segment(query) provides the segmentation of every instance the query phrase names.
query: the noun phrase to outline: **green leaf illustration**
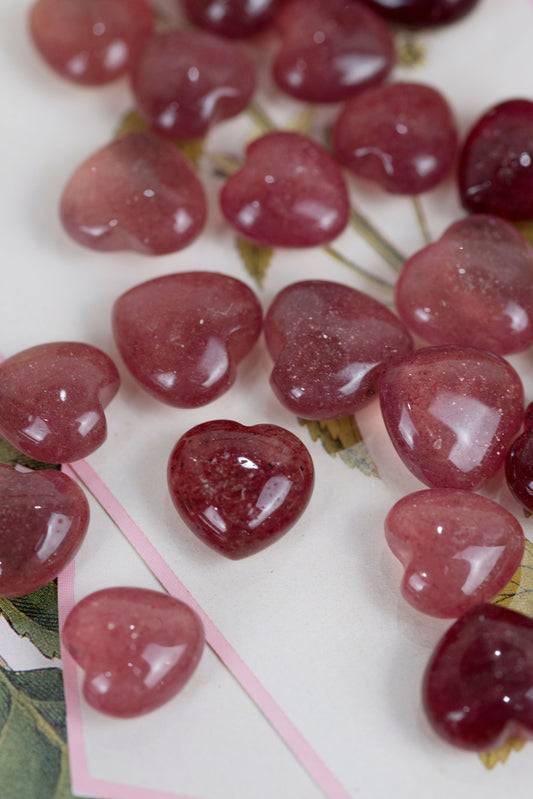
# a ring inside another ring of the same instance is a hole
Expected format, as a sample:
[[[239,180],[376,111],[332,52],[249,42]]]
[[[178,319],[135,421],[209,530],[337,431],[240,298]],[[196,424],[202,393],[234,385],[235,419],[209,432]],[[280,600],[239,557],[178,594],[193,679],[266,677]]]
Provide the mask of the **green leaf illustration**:
[[[0,784],[2,797],[17,799],[72,799],[66,740],[65,711],[61,670],[55,668],[18,672],[7,670],[0,666]]]
[[[60,465],[55,464],[43,463],[23,454],[1,437],[0,438],[0,463],[6,464],[12,466],[20,465],[30,469],[38,470],[39,469],[60,469]]]
[[[237,238],[237,248],[247,272],[255,279],[259,286],[262,286],[272,259],[274,252],[272,248],[258,245],[241,238]]]
[[[339,456],[343,462],[351,468],[358,469],[367,476],[380,477],[377,468],[370,455],[362,437],[355,419],[352,415],[337,419],[314,421],[298,419],[300,425],[308,428],[313,441],[319,440],[328,454],[334,457]]]
[[[57,585],[53,582],[26,596],[9,599],[0,598],[0,612],[6,619],[12,628],[22,637],[27,637],[41,652],[47,658],[60,657],[59,632],[57,602]]]
[[[527,616],[533,619],[533,544],[528,540],[526,540],[525,549],[521,563],[518,569],[509,582],[496,597],[492,602],[502,605]]]

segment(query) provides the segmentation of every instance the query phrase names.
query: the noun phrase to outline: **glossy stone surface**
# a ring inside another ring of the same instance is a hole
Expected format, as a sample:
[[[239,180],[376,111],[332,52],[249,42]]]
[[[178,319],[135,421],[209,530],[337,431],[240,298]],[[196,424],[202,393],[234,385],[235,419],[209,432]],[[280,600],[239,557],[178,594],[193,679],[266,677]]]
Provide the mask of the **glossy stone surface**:
[[[149,133],[133,132],[122,136],[93,154],[74,171],[63,192],[60,205],[61,220],[67,233],[80,244],[101,251],[133,250],[148,255],[159,255],[181,250],[192,242],[202,230],[206,217],[206,199],[204,189],[188,161],[174,146]]]
[[[495,474],[503,464],[507,448],[520,428],[523,416],[523,389],[519,376],[510,364],[498,356],[472,348],[444,347],[430,347],[416,351],[387,366],[381,378],[379,390],[383,417],[393,444],[405,464],[417,478],[431,487],[476,490]]]
[[[471,11],[477,4],[479,0],[363,0],[368,6],[388,20],[392,22],[412,27],[431,27],[449,24],[457,21]]]
[[[118,372],[113,362],[104,352],[90,345],[76,342],[54,342],[35,346],[12,356],[0,363],[0,434],[20,451],[33,458],[46,463],[65,463],[80,460],[95,450],[105,441],[107,430],[104,409],[117,393],[120,383]]]
[[[515,499],[529,512],[533,512],[533,429],[526,421],[525,430],[511,445],[507,453],[505,465],[505,473],[508,486]]]
[[[89,522],[89,505],[81,488],[65,474],[54,470],[43,470],[28,472],[20,472],[4,464],[0,464],[0,597],[22,596],[37,590],[55,578],[77,553],[86,533]]]
[[[221,208],[228,222],[244,237],[265,246],[282,247],[309,247],[327,243],[340,234],[348,222],[349,210],[348,192],[341,170],[325,149],[304,135],[290,132],[273,132],[254,140],[247,148],[245,166],[227,180],[220,194]]]
[[[68,651],[85,672],[83,691],[85,699],[92,707],[111,716],[122,717],[138,716],[153,710],[173,698],[185,685],[195,670],[202,654],[204,643],[204,631],[199,617],[189,606],[169,595],[150,590],[130,587],[114,587],[95,592],[78,602],[69,614],[62,630],[62,640]]]
[[[214,124],[238,114],[247,106],[255,89],[255,63],[246,50],[239,45],[201,31],[173,30],[154,34],[147,42],[131,74],[132,86],[138,111],[157,133],[178,140],[202,138]]]
[[[527,739],[533,737],[533,621],[528,617],[498,605],[482,604],[474,607],[452,626],[438,644],[427,666],[423,688],[423,702],[428,719],[436,732],[451,744],[474,751],[495,750],[511,739]]]
[[[273,75],[276,82],[283,91],[301,100],[309,102],[336,102],[345,100],[363,89],[383,81],[392,68],[395,56],[392,36],[386,24],[368,8],[354,0],[293,0],[285,5],[277,16],[276,23],[282,36],[282,43],[273,65]]]
[[[345,105],[335,125],[333,137],[334,150],[339,161],[359,177],[376,182],[388,192],[396,194],[419,194],[435,187],[449,174],[455,161],[457,146],[457,132],[451,109],[442,94],[429,86],[413,83],[398,82],[389,85],[372,88],[353,98]]]
[[[385,532],[388,545],[405,568],[402,584],[402,596],[420,612],[439,617],[458,617],[479,602],[490,601],[510,580],[519,566],[524,552],[524,534],[518,521],[503,507],[484,497],[465,491],[454,489],[430,489],[405,496],[394,505],[385,521]]]
[[[412,341],[404,325],[383,305],[367,295],[348,286],[328,281],[311,280],[290,284],[276,296],[265,317],[265,334],[267,346],[275,363],[271,378],[271,385],[278,399],[288,408],[299,416],[308,419],[332,419],[351,414],[368,404],[376,396],[378,376],[387,361],[412,350]]]
[[[283,0],[260,0],[260,2],[251,2],[247,0],[183,0],[183,6],[187,15],[192,22],[201,27],[209,30],[213,33],[230,38],[243,38],[254,34],[271,23],[277,10],[281,7]]]
[[[132,288],[116,301],[113,310],[113,327],[116,343],[127,367],[141,386],[158,399],[176,407],[197,407],[216,399],[234,384],[238,362],[254,347],[262,328],[262,309],[253,291],[240,281],[222,274],[205,272],[184,272],[154,279]]]
[[[500,218],[486,215],[473,215],[455,223],[448,228],[439,241],[422,249],[406,262],[396,284],[395,303],[399,314],[410,330],[431,344],[448,344],[479,347],[501,355],[524,350],[533,345],[533,248],[513,226]]]
[[[262,424],[249,427],[227,420],[216,420],[195,426],[181,437],[172,451],[168,466],[168,484],[172,500],[183,521],[204,543],[228,558],[239,559],[260,551],[282,537],[298,520],[310,500],[314,483],[314,467],[309,453],[299,438],[283,428],[270,424]]]
[[[127,73],[134,63],[145,40],[151,33],[153,25],[153,12],[146,0],[68,0],[37,0],[32,6],[29,16],[29,27],[33,42],[46,62],[63,77],[81,85],[100,85],[111,81]]]
[[[466,209],[472,212],[496,214],[511,220],[533,220],[533,102],[523,99],[513,99],[497,105],[485,113],[471,130],[464,144],[460,158],[458,175],[461,200]]]

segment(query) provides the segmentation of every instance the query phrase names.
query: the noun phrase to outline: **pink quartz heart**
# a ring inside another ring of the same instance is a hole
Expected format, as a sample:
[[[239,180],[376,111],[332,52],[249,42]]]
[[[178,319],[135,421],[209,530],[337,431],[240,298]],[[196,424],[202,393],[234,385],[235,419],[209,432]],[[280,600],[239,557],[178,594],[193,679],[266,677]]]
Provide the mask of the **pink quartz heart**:
[[[273,132],[254,140],[247,148],[247,158],[244,167],[228,179],[220,195],[221,208],[228,222],[244,237],[263,245],[277,247],[310,247],[326,243],[340,234],[348,222],[349,210],[348,192],[341,170],[326,150],[304,135],[290,132]]]
[[[526,616],[498,605],[481,604],[474,607],[460,618],[447,632],[437,646],[426,669],[423,690],[423,702],[428,719],[436,732],[451,744],[475,751],[496,750],[510,740],[533,738],[533,621]]]
[[[156,398],[176,407],[196,407],[212,401],[228,390],[235,381],[237,365],[257,341],[262,327],[262,309],[253,291],[240,281],[222,274],[205,272],[184,272],[154,279],[132,288],[117,300],[113,309],[113,329],[118,348],[128,368],[138,382]]]
[[[405,568],[402,584],[402,593],[405,599],[419,611],[437,617],[458,617],[477,603],[491,600],[509,581],[519,566],[524,552],[524,534],[517,520],[503,507],[484,497],[457,489],[430,489],[405,496],[391,509],[385,521],[385,532],[388,545]]]
[[[30,593],[45,585],[57,576],[76,554],[85,536],[89,522],[89,506],[84,494],[77,484],[65,474],[54,470],[42,470],[24,473],[0,463],[0,597],[15,597]]]
[[[75,170],[65,187],[61,198],[60,211],[61,220],[66,231],[73,239],[84,246],[101,251],[131,250],[150,255],[159,255],[177,251],[189,245],[201,232],[206,220],[206,199],[204,190],[189,162],[173,145],[148,132],[133,132],[124,135],[94,153]]]
[[[299,438],[283,428],[268,423],[249,427],[227,420],[216,420],[193,427],[175,445],[168,463],[168,483],[172,501],[185,524],[207,545],[231,559],[238,559],[254,554],[279,539],[294,525],[305,509],[311,497],[314,481],[314,467],[308,451]]]
[[[511,365],[497,355],[472,348],[446,347],[431,347],[416,351],[388,365],[380,380],[380,402],[384,420],[394,446],[407,467],[423,482],[431,487],[475,490],[497,473],[503,463],[507,449],[522,424],[524,396],[520,378]]]
[[[271,378],[271,385],[279,400],[288,408],[301,417],[309,419],[331,419],[351,414],[369,403],[377,393],[377,379],[386,362],[412,350],[412,341],[403,324],[384,306],[369,296],[348,286],[328,281],[311,280],[291,284],[276,296],[265,317],[265,333],[267,346],[275,363]]]
[[[382,82],[391,70],[395,58],[394,41],[386,24],[372,11],[354,0],[290,0],[276,16],[276,23],[283,37],[280,49],[274,61],[273,70],[274,79],[282,90],[298,99],[310,102],[329,103],[343,101],[369,86]]]
[[[396,307],[405,324],[415,333],[432,344],[452,344],[460,346],[475,346],[501,355],[527,349],[533,342],[533,249],[523,236],[512,225],[500,218],[482,215],[473,215],[457,222],[447,229],[439,241],[424,248],[410,258],[405,264],[396,285]]]
[[[196,668],[204,648],[204,631],[199,617],[189,606],[169,595],[150,590],[130,587],[116,587],[101,590],[91,594],[77,603],[68,616],[62,630],[62,640],[69,653],[85,672],[83,694],[88,703],[96,709],[111,716],[124,717],[138,716],[153,710],[171,699],[184,687]]]
[[[45,463],[65,463],[82,459],[99,447],[105,441],[107,430],[104,409],[116,394],[120,384],[118,372],[112,360],[102,351],[90,345],[76,342],[55,342],[35,346],[11,357],[0,363],[0,434],[19,450],[29,456]]]

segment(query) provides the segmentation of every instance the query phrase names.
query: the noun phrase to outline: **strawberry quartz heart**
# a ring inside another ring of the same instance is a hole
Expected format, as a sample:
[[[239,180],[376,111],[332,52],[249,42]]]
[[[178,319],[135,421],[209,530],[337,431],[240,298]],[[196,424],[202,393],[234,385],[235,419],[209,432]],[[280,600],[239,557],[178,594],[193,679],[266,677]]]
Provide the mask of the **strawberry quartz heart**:
[[[39,345],[23,351],[0,363],[0,434],[19,450],[29,456],[45,463],[63,463],[77,461],[87,456],[104,442],[107,432],[104,410],[118,391],[120,381],[117,369],[109,357],[100,350],[88,344],[73,342],[59,342]]]
[[[249,2],[249,0],[202,0],[183,0],[183,7],[189,19],[198,26],[205,28],[216,34],[230,38],[239,38],[253,35],[266,26],[271,22],[276,12],[285,0],[260,0],[260,2]]]
[[[239,114],[249,104],[256,85],[255,63],[244,47],[204,32],[187,30],[173,30],[154,33],[147,41],[131,73],[131,81],[138,111],[155,132],[179,141],[203,138],[214,124]]]
[[[526,616],[498,605],[482,604],[474,607],[464,615],[449,629],[435,649],[426,670],[423,688],[423,701],[428,719],[437,733],[450,743],[463,748],[478,751],[497,749],[510,739],[527,739],[533,737],[533,621]]]
[[[385,364],[392,358],[405,354],[412,349],[412,339],[403,324],[384,306],[372,298],[348,286],[328,281],[312,280],[291,284],[276,296],[265,317],[265,332],[267,347],[275,362],[270,384],[281,403],[301,417],[309,419],[331,419],[351,414],[368,404],[376,395],[378,377]]]
[[[0,463],[0,597],[21,596],[32,592],[45,585],[57,576],[76,554],[86,533],[89,522],[89,506],[84,494],[75,482],[63,473],[53,470],[45,470],[23,473]]]
[[[383,81],[390,71],[394,62],[394,41],[386,24],[373,12],[354,0],[293,0],[283,7],[275,19],[282,36],[282,43],[273,65],[274,80],[282,90],[297,98],[308,102],[329,103],[343,101],[365,88]]]
[[[463,205],[471,212],[496,214],[511,220],[533,220],[533,102],[523,99],[514,99],[499,104],[484,114],[469,133],[461,154],[458,173],[460,194]]]
[[[348,222],[349,210],[348,192],[341,170],[326,150],[304,135],[290,132],[273,132],[257,139],[248,146],[246,165],[226,181],[220,196],[221,208],[228,222],[244,237],[263,245],[277,247],[310,247],[326,243],[340,234]]]
[[[416,609],[429,615],[441,617],[458,617],[477,603],[491,600],[510,580],[519,566],[524,552],[524,534],[517,520],[503,507],[484,497],[465,491],[454,489],[430,489],[405,496],[391,509],[385,521],[385,531],[388,544],[405,569],[402,585],[402,595]]]
[[[252,349],[262,329],[262,309],[253,292],[241,281],[218,273],[189,272],[160,277],[132,288],[117,300],[113,309],[113,326],[116,342],[127,367],[141,386],[158,399],[176,407],[196,407],[210,402],[229,389],[235,380],[237,364]]]
[[[227,420],[216,420],[193,427],[178,441],[171,454],[168,466],[168,481],[170,493],[176,509],[187,526],[207,545],[231,559],[239,559],[258,552],[283,536],[302,514],[310,499],[314,482],[314,467],[307,449],[299,439],[287,430],[271,424],[262,424],[249,427]]]
[[[37,49],[50,66],[63,76],[78,84],[97,85],[109,82],[128,72],[135,61],[144,41],[153,29],[153,12],[146,0],[48,0],[37,0],[32,7],[29,18],[30,31]]]
[[[78,602],[68,616],[62,630],[62,640],[69,653],[85,672],[83,691],[86,700],[94,708],[109,715],[123,718],[141,715],[159,707],[177,694],[184,686],[195,670],[202,654],[204,643],[203,626],[197,614],[186,604],[168,595],[151,590],[128,587],[114,587],[95,592]]]
[[[401,317],[410,330],[432,344],[448,344],[479,347],[501,355],[527,349],[533,342],[533,249],[522,235],[512,225],[497,217],[474,215],[455,223],[447,230],[439,241],[424,248],[414,255],[405,263],[396,286],[396,306]]]
[[[380,381],[380,400],[384,420],[391,439],[400,457],[415,476],[431,487],[475,490],[497,473],[503,463],[507,449],[520,428],[523,417],[523,389],[519,376],[511,365],[498,356],[474,348],[430,347],[409,354],[387,366]]]
[[[63,192],[60,205],[61,220],[67,233],[80,244],[101,251],[131,250],[150,255],[159,255],[181,250],[192,242],[202,230],[206,216],[206,199],[204,189],[186,158],[171,144],[148,132],[133,132],[122,136],[93,154],[74,171]]]
[[[397,194],[417,194],[433,188],[445,178],[454,164],[457,147],[457,133],[451,109],[442,94],[431,87],[414,83],[399,82],[370,89],[351,99],[342,110],[334,129],[334,150],[339,161],[359,177],[376,182],[389,192]]]

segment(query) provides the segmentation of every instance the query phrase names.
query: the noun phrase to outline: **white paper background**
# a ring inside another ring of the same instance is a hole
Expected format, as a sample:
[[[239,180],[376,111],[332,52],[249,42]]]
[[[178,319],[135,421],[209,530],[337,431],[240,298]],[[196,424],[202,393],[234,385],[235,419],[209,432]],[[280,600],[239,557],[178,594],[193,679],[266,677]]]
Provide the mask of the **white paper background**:
[[[110,308],[118,295],[136,283],[168,272],[195,269],[222,270],[249,282],[215,203],[219,183],[203,168],[211,200],[210,222],[205,235],[186,251],[156,259],[129,254],[99,254],[77,247],[61,230],[56,209],[62,186],[77,163],[110,139],[120,117],[131,105],[126,82],[98,90],[75,88],[55,76],[40,61],[26,36],[25,21],[29,0],[0,0],[0,95],[2,99],[2,270],[0,300],[0,350],[6,355],[47,340],[80,339],[101,347],[118,361],[124,386],[108,410],[109,439],[89,461],[222,631],[353,796],[417,796],[430,790],[434,799],[468,797],[475,791],[492,798],[524,787],[532,772],[527,750],[489,774],[473,755],[445,746],[429,730],[420,707],[420,680],[431,649],[449,623],[424,618],[404,604],[399,594],[400,570],[383,541],[383,519],[396,498],[422,487],[402,466],[387,440],[375,404],[357,418],[383,479],[369,478],[330,458],[277,402],[268,388],[269,361],[262,343],[241,367],[237,385],[224,397],[206,408],[186,412],[165,407],[142,393],[122,369],[110,332]],[[94,777],[213,799],[319,799],[320,792],[216,657],[207,650],[195,677],[173,702],[147,717],[123,723],[83,708],[90,770]],[[208,550],[187,531],[174,512],[166,489],[166,461],[175,442],[190,426],[212,418],[233,418],[247,425],[267,421],[283,425],[302,437],[312,453],[318,478],[312,502],[299,524],[278,544],[246,561],[229,562]],[[394,77],[431,83],[448,94],[463,133],[488,106],[512,96],[531,97],[533,1],[481,0],[478,10],[457,26],[417,37],[428,49],[424,68],[396,71]],[[109,584],[158,585],[103,512],[95,509],[88,537],[77,562],[77,598]],[[279,288],[298,279],[322,277],[366,288],[356,277],[321,251],[278,252],[260,296],[265,309]],[[407,254],[422,246],[410,200],[389,197],[354,181],[357,203]],[[451,181],[423,198],[434,237],[461,213]],[[209,149],[238,153],[252,126],[246,118],[224,124],[209,139]],[[384,277],[393,275],[351,229],[336,242],[338,249]],[[278,122],[295,115],[300,106],[280,99],[264,80],[264,98]],[[525,377],[531,373],[531,353],[511,359]],[[497,481],[489,489],[510,508],[520,513]]]

